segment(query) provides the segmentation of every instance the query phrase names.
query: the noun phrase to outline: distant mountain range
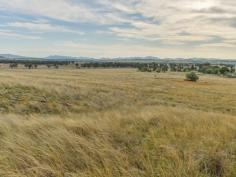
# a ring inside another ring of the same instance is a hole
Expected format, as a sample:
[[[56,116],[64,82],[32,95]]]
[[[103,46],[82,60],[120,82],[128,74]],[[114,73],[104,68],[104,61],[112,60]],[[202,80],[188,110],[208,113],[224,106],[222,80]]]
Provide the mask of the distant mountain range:
[[[0,54],[0,58],[10,59],[14,59],[25,58],[30,58],[28,57],[22,56],[10,54]]]
[[[55,55],[51,55],[49,56],[44,58],[44,59],[57,60],[77,60],[84,59],[82,60],[87,59],[92,59],[94,58],[84,57],[79,57],[67,56]]]
[[[55,55],[51,55],[47,57],[43,58],[38,58],[22,56],[9,54],[0,54],[0,59],[11,60],[60,60],[58,61],[64,60],[68,60],[82,62],[131,62],[148,63],[153,62],[172,63],[202,63],[221,64],[232,64],[236,65],[236,59],[234,60],[225,59],[207,58],[162,58],[150,56],[142,57],[127,57],[107,58],[100,58],[80,57],[67,56]]]

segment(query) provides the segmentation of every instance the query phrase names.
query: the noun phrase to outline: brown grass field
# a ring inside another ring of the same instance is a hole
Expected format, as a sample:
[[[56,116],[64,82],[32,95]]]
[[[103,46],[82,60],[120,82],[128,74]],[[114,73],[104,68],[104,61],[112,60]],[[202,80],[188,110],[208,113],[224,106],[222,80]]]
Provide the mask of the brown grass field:
[[[7,177],[236,177],[236,80],[214,76],[200,75],[200,81],[196,83],[184,81],[185,73],[169,73],[161,74],[137,72],[133,69],[39,69],[35,70],[13,69],[0,69],[0,176]]]

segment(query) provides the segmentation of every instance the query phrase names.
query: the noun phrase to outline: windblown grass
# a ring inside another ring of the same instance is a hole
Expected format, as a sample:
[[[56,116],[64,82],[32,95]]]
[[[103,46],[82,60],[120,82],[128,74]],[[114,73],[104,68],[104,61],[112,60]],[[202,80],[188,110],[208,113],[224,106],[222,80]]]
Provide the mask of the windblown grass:
[[[184,75],[172,73],[156,75],[149,73],[140,73],[133,70],[121,70],[37,70],[33,71],[21,70],[5,70],[0,72],[0,176],[9,177],[121,177],[205,177],[234,177],[236,173],[236,163],[235,159],[236,151],[236,98],[235,94],[236,82],[230,79],[202,76],[199,83],[184,82]]]

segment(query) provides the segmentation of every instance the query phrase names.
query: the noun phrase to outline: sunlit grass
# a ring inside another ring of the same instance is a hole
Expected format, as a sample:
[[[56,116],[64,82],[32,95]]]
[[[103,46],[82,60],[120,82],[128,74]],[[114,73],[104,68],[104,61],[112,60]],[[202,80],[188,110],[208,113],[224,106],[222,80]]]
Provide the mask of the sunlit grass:
[[[135,70],[120,69],[109,70],[19,70],[0,70],[0,176],[12,177],[16,176],[39,177],[109,177],[113,176],[122,177],[128,176],[133,177],[141,176],[146,177],[232,177],[236,175],[236,142],[235,138],[236,132],[236,84],[235,80],[211,76],[202,75],[199,82],[195,83],[184,81],[184,74],[168,73],[164,74],[142,73]]]

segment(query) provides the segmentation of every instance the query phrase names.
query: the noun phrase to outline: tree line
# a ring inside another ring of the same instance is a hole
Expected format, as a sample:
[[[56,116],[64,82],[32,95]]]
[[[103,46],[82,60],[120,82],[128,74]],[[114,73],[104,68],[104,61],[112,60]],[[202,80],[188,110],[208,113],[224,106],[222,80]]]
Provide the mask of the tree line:
[[[24,65],[25,68],[32,69],[37,69],[39,65],[43,65],[47,67],[48,68],[59,68],[60,66],[64,66],[71,65],[78,69],[83,68],[137,68],[139,71],[144,72],[157,72],[157,73],[170,71],[173,72],[187,72],[194,71],[207,74],[224,75],[232,75],[232,73],[235,73],[235,66],[233,65],[220,64],[218,65],[213,65],[209,63],[194,63],[196,64],[188,63],[159,63],[155,62],[149,63],[127,62],[81,62],[65,60],[59,61],[61,60],[8,60],[0,59],[0,64],[3,63],[5,64],[8,63],[10,68],[17,68],[19,64]]]
[[[166,64],[160,63],[147,63],[143,64],[139,64],[138,69],[139,71],[144,72],[159,72],[157,73],[170,71],[175,72],[186,72],[195,71],[206,74],[225,75],[232,75],[234,72],[235,74],[235,66],[233,65],[221,65],[223,64],[216,65],[212,65],[208,63],[204,64],[190,64],[188,63],[184,64],[170,63]]]
[[[32,69],[37,68],[39,64],[40,65],[46,66],[49,68],[58,68],[61,66],[74,65],[76,69],[85,68],[137,68],[139,64],[140,63],[126,62],[85,62],[67,61],[37,61],[19,60],[21,61],[16,60],[12,61],[4,62],[0,60],[0,63],[5,63],[9,64],[9,67],[12,68],[17,68],[20,64],[25,66],[25,68]]]

